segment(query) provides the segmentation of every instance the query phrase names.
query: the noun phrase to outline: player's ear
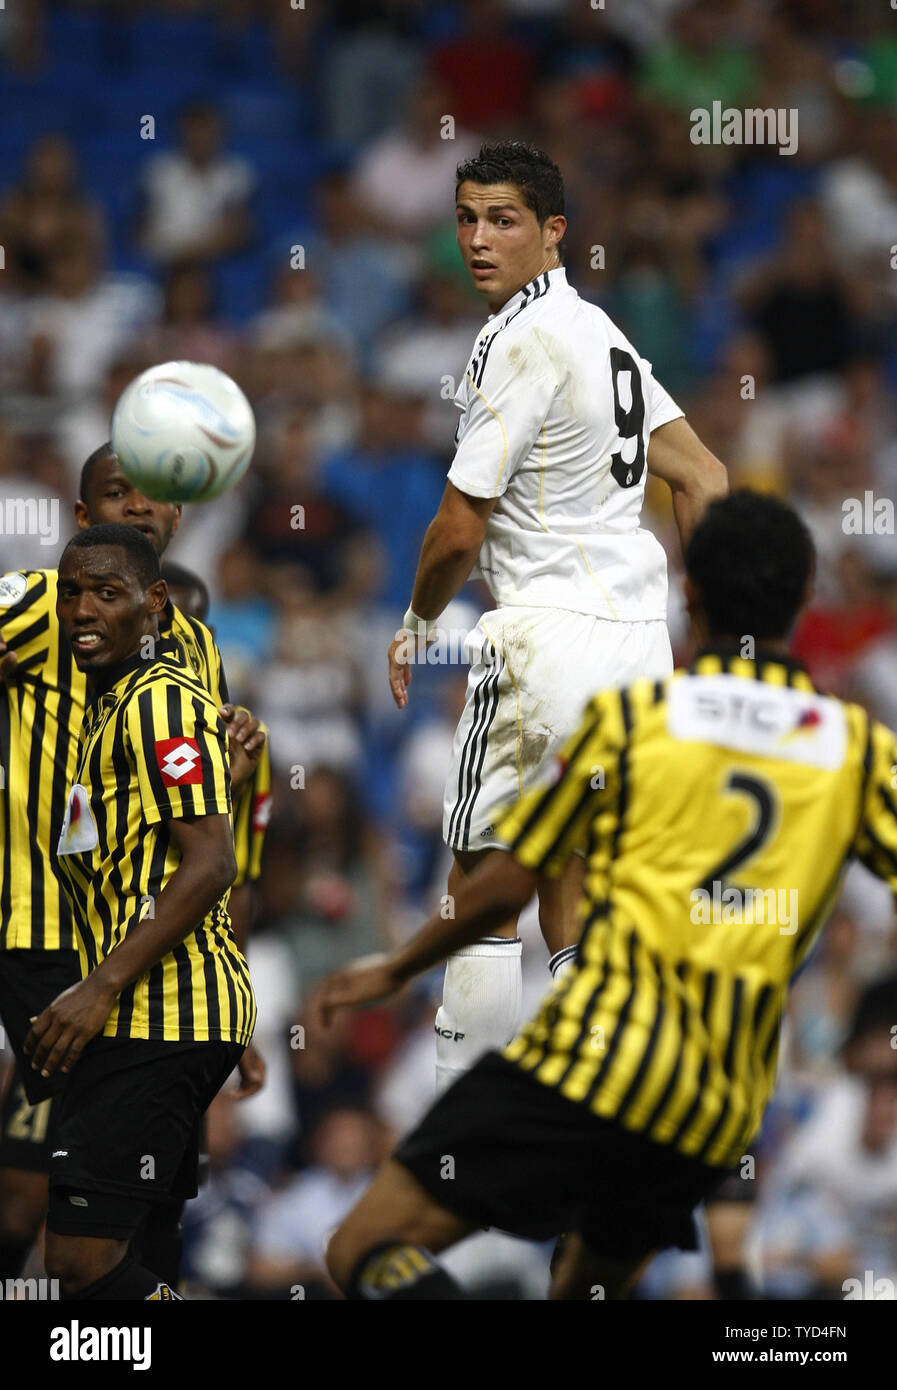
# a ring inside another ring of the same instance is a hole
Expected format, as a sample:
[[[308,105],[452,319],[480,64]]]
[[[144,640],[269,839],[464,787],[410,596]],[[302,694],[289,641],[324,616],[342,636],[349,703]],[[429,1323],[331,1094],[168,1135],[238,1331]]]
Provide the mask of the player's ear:
[[[165,580],[160,579],[150,586],[147,592],[150,597],[150,602],[148,611],[153,614],[157,614],[163,612],[168,601],[168,587]]]
[[[75,501],[74,510],[76,522],[79,529],[86,529],[91,523],[87,505],[83,500],[79,499]]]
[[[176,533],[179,527],[182,516],[182,504],[176,504],[174,508],[171,531],[172,536]]]
[[[549,243],[551,248],[556,249],[563,238],[567,227],[567,221],[564,215],[558,214],[548,219]]]

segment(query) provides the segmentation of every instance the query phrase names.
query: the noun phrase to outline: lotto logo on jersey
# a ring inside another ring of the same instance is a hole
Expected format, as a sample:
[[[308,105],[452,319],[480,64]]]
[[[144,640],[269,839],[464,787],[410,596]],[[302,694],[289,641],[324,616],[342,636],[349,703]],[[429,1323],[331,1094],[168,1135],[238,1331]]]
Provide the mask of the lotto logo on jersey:
[[[258,793],[254,798],[252,809],[252,827],[255,832],[261,832],[265,831],[270,821],[272,808],[272,800],[271,793]]]
[[[202,764],[200,750],[195,739],[184,736],[156,741],[155,749],[158,766],[162,776],[163,785],[170,786],[196,785],[202,783]]]

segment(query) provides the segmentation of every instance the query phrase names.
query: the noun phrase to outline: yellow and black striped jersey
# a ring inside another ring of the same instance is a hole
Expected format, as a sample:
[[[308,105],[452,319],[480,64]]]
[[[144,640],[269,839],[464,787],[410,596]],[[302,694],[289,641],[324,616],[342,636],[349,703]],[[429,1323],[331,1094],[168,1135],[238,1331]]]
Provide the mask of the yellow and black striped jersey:
[[[58,877],[55,855],[68,789],[71,784],[86,698],[86,680],[76,665],[56,617],[57,573],[54,569],[7,574],[0,581],[0,638],[19,658],[16,677],[0,689],[0,763],[4,772],[0,789],[0,948],[60,949],[76,945],[68,904]],[[159,632],[175,636],[185,664],[219,704],[228,700],[220,656],[209,629],[171,606]]]
[[[854,855],[897,890],[897,738],[860,708],[817,693],[804,669],[787,657],[747,659],[711,651],[665,681],[597,695],[545,781],[505,814],[496,834],[524,865],[552,877],[577,850],[587,857],[576,968],[560,980],[537,1015],[508,1046],[505,1055],[545,1084],[596,1112],[714,1166],[733,1167],[757,1128],[774,1086],[781,1018],[790,979],[814,942],[835,895],[845,862]]]
[[[267,740],[263,746],[259,761],[251,778],[233,794],[234,845],[237,871],[233,889],[258,879],[261,873],[261,862],[265,836],[271,813],[271,769],[269,748]]]
[[[163,654],[176,646],[174,640],[161,646],[151,665],[137,655],[109,689],[89,701],[58,847],[60,873],[72,904],[84,974],[91,970],[120,943],[134,924],[154,912],[156,903],[181,861],[169,823],[185,817],[231,814],[227,735],[205,686],[188,673],[179,653]],[[226,894],[191,933],[135,983],[123,991],[103,1030],[107,1036],[168,1040],[220,1040],[248,1044],[254,1024],[255,1003],[247,966],[231,935]]]

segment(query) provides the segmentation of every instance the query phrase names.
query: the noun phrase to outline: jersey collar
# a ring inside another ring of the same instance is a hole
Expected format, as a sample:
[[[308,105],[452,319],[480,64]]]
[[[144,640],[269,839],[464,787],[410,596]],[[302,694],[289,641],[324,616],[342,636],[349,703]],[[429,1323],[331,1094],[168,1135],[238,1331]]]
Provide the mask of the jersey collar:
[[[526,285],[514,295],[497,311],[489,316],[488,322],[520,310],[541,297],[552,288],[561,288],[567,286],[565,267],[560,266],[544,272]]]
[[[762,667],[768,665],[778,665],[793,674],[800,673],[809,676],[806,666],[793,655],[764,647],[763,643],[758,643],[754,658],[744,657],[738,643],[713,643],[701,648],[694,657],[691,670],[704,658],[711,657],[719,659],[725,668],[731,660],[746,662],[754,666],[758,675]]]
[[[177,643],[175,638],[161,634],[156,641],[152,657],[150,660],[139,650],[128,659],[112,667],[106,668],[95,676],[88,678],[88,699],[92,703],[113,690],[135,672],[145,672],[157,661],[164,657],[177,657]]]

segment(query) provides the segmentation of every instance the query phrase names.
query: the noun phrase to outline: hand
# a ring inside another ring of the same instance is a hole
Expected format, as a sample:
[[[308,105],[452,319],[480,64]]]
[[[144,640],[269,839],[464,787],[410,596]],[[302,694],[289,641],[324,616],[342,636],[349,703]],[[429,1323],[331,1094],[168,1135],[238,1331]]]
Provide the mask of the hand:
[[[230,768],[232,789],[238,788],[251,778],[258,764],[267,736],[258,719],[253,717],[248,710],[225,704],[218,709],[228,734]]]
[[[407,692],[412,676],[412,669],[408,659],[414,648],[415,637],[403,628],[391,644],[388,651],[389,671],[389,685],[397,708],[402,709],[407,705],[409,697]]]
[[[312,1023],[325,1029],[329,1027],[336,1011],[343,1008],[354,1007],[388,998],[400,991],[403,983],[395,979],[393,960],[384,953],[361,958],[348,966],[327,976],[317,988],[311,1001],[310,1010]]]
[[[262,1056],[251,1043],[245,1049],[237,1065],[241,1080],[241,1084],[233,1094],[234,1099],[239,1100],[245,1099],[256,1093],[263,1087],[266,1077],[266,1063]]]
[[[32,1025],[24,1045],[25,1054],[32,1057],[32,1067],[48,1077],[58,1070],[67,1075],[79,1059],[86,1044],[102,1030],[118,995],[93,974],[63,992],[39,1015],[30,1020]]]
[[[6,682],[15,678],[17,674],[18,658],[16,651],[8,651],[6,644],[0,641],[0,681]]]

